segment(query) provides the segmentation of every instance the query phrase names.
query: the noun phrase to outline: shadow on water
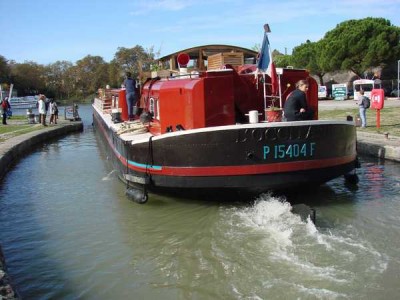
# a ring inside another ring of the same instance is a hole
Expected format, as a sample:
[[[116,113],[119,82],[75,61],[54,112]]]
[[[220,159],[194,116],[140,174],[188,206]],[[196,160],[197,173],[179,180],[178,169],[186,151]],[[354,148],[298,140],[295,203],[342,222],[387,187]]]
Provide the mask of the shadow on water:
[[[354,200],[354,195],[359,189],[358,184],[349,184],[342,178],[335,179],[335,186],[327,184],[311,187],[309,186],[284,190],[286,191],[267,191],[263,193],[256,193],[237,191],[226,189],[219,189],[203,191],[199,189],[189,190],[185,191],[181,189],[178,191],[164,191],[152,194],[154,196],[164,196],[169,197],[181,202],[204,203],[218,205],[235,205],[244,206],[253,205],[263,195],[268,195],[282,200],[294,205],[299,204],[304,204],[312,206],[321,206],[342,203],[340,204],[352,203]],[[337,187],[341,185],[340,189]]]
[[[283,196],[289,203],[294,204],[299,204],[301,203],[312,206],[325,206],[334,204],[335,205],[339,203],[344,204],[353,202],[353,193],[359,189],[356,185],[352,185],[348,186],[343,181],[343,188],[339,191],[327,184],[316,187],[310,188],[312,187],[301,189],[301,191],[291,190],[284,192],[279,192],[275,194],[278,196]]]

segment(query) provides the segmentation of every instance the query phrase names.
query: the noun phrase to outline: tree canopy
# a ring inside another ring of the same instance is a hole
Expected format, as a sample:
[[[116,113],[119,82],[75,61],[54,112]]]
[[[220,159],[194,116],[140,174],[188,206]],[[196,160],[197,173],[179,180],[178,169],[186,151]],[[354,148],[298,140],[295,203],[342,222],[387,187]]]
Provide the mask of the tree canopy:
[[[0,69],[1,83],[6,88],[10,83],[14,83],[14,89],[17,90],[19,95],[29,95],[43,93],[52,98],[63,99],[73,97],[84,98],[96,92],[98,88],[108,84],[115,87],[120,85],[123,80],[124,72],[129,71],[135,74],[139,74],[139,66],[142,66],[144,70],[149,70],[151,64],[156,62],[155,55],[152,48],[145,50],[141,45],[137,45],[131,48],[118,48],[113,60],[109,63],[105,62],[102,57],[89,55],[79,60],[74,64],[67,61],[60,61],[44,66],[33,62],[27,61],[23,63],[8,62],[3,56],[0,56]]]
[[[318,44],[318,48],[321,69],[325,71],[346,70],[352,71],[361,78],[365,72],[369,71],[374,67],[385,67],[396,62],[400,55],[400,28],[392,25],[389,21],[382,18],[373,18],[369,17],[361,20],[351,20],[343,22],[337,25],[336,28],[326,33],[324,37]]]
[[[351,71],[360,77],[364,77],[365,72],[371,72],[373,68],[397,65],[397,61],[400,57],[400,28],[392,25],[387,19],[370,17],[358,20],[351,20],[340,23],[332,30],[326,33],[322,39],[316,42],[306,41],[293,49],[292,55],[284,55],[274,50],[273,55],[276,66],[283,67],[291,65],[297,68],[307,68],[312,75],[318,76],[322,84],[324,74],[340,70]],[[60,61],[44,66],[31,61],[16,63],[0,55],[0,82],[5,88],[12,83],[20,95],[26,95],[44,92],[47,96],[62,99],[73,97],[83,98],[96,92],[98,88],[108,84],[115,87],[120,85],[127,70],[136,75],[143,71],[149,71],[153,65],[157,64],[155,57],[159,56],[159,50],[156,54],[153,47],[146,49],[139,45],[129,48],[119,47],[112,61],[107,64],[102,57],[89,55],[79,60],[74,64],[67,61]],[[253,48],[259,48],[258,44]]]
[[[310,42],[312,41],[307,40],[307,42],[298,46],[294,48],[293,53],[292,62],[295,68],[304,68],[309,70],[311,74],[317,75],[322,83],[323,77],[326,72],[321,64],[321,52],[319,51],[320,43]]]
[[[0,82],[8,82],[9,80],[8,76],[9,76],[10,73],[9,66],[7,63],[7,62],[6,58],[0,55]]]
[[[137,74],[141,71],[149,71],[151,64],[155,63],[155,57],[156,53],[154,53],[154,46],[146,50],[140,45],[136,45],[136,46],[132,48],[128,48],[120,47],[116,53],[113,62],[118,65],[120,69],[133,73]],[[140,64],[137,63],[140,62]]]
[[[44,66],[31,61],[26,62],[21,64],[15,64],[11,66],[11,83],[14,83],[14,88],[17,89],[21,93],[25,95],[37,94],[39,92],[44,90],[46,85],[44,80],[46,72]]]

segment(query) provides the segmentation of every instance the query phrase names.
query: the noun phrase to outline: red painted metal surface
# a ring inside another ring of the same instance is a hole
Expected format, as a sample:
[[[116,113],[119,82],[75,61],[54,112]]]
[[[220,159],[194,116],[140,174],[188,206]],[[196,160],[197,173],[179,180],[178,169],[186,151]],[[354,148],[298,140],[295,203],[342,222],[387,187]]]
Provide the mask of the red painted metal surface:
[[[164,166],[159,170],[148,170],[148,173],[169,176],[223,176],[246,175],[280,173],[300,171],[331,167],[343,164],[349,163],[354,160],[356,155],[349,155],[351,156],[304,161],[286,162],[271,164],[248,165],[234,166],[223,166],[201,167],[180,167]],[[138,171],[142,171],[146,169],[130,165],[129,166],[130,169]],[[125,160],[121,159],[122,163],[126,164]]]
[[[370,105],[372,109],[380,110],[383,109],[384,105],[384,98],[385,98],[383,89],[373,89],[371,92],[371,94]]]
[[[228,125],[233,125],[239,118],[243,122],[244,117],[250,110],[258,110],[262,115],[261,120],[265,120],[263,76],[259,73],[256,77],[253,72],[255,67],[249,65],[239,69],[239,73],[228,65],[225,70],[216,70],[195,76],[177,77],[173,79],[153,80],[146,82],[143,88],[141,102],[141,108],[152,113],[154,118],[150,125],[150,131],[154,134],[160,134],[170,131],[176,131],[180,126],[186,129],[190,129]],[[307,79],[309,83],[307,98],[308,104],[315,112],[315,119],[318,119],[318,85],[306,70],[284,69],[281,77],[282,107],[289,93],[295,89],[296,82],[302,79]],[[272,103],[271,98],[267,98],[267,107],[273,106],[280,107],[279,99]],[[266,95],[271,94],[270,78],[266,75]]]
[[[205,77],[180,79],[162,80],[158,81],[152,84],[149,90],[150,84],[144,86],[142,94],[141,106],[153,113],[154,119],[149,130],[153,133],[159,134],[167,132],[168,128],[172,128],[172,131],[176,131],[177,124],[181,126],[185,129],[191,129],[234,124],[234,93],[232,72],[223,71],[208,73]]]
[[[129,120],[127,104],[126,97],[126,91],[125,89],[121,89],[118,94],[119,99],[118,104],[119,108],[121,108],[121,117],[123,121],[127,121]]]
[[[370,106],[371,108],[376,110],[376,127],[379,128],[380,128],[380,110],[383,109],[384,105],[384,90],[382,89],[373,89],[371,92]]]

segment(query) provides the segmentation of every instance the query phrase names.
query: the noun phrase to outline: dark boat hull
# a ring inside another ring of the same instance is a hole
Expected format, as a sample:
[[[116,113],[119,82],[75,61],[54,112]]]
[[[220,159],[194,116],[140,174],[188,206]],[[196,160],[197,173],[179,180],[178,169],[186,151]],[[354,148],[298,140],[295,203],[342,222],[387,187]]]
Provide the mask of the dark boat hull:
[[[113,131],[98,111],[94,108],[94,124],[112,157],[114,166],[119,172],[123,180],[133,187],[145,187],[150,191],[214,190],[218,189],[239,190],[254,192],[292,188],[307,185],[318,185],[350,172],[355,168],[356,154],[356,128],[349,122],[334,122],[318,121],[289,123],[285,122],[225,126],[169,133],[130,141],[126,141]]]

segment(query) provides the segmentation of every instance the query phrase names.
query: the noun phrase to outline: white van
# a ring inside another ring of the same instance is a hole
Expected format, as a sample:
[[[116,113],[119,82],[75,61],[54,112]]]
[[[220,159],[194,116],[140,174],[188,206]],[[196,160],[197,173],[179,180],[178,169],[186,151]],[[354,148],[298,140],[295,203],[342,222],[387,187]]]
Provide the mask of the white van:
[[[370,79],[358,79],[360,80],[356,80],[353,82],[354,100],[358,100],[359,96],[359,91],[362,90],[364,91],[364,96],[371,98],[371,93],[372,89],[376,88],[380,88],[380,85],[377,85],[374,80]]]

